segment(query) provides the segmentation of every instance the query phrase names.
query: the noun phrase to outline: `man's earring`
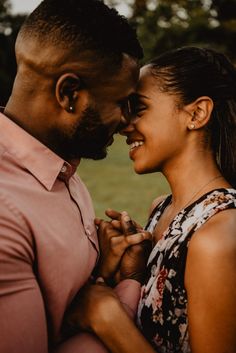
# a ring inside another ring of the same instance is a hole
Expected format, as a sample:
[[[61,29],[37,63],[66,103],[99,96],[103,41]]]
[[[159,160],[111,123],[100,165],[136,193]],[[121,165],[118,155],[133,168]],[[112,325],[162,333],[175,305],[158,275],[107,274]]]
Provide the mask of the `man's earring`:
[[[74,112],[74,108],[71,104],[69,107],[69,112],[72,113]]]

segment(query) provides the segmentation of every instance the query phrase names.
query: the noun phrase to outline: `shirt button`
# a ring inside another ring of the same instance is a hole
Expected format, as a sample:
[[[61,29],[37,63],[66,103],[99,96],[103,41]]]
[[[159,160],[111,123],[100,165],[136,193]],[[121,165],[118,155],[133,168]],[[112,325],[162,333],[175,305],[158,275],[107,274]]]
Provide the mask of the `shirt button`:
[[[89,237],[91,234],[90,230],[86,229],[86,233]]]
[[[67,168],[64,164],[62,168],[61,167],[61,172],[64,173],[67,171]]]

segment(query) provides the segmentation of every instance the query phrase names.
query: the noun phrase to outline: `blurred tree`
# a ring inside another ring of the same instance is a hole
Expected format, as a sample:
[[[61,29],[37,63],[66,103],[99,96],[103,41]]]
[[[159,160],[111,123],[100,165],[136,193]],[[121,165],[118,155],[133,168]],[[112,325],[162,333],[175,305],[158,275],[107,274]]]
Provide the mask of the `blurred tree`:
[[[23,21],[25,16],[21,15],[17,15],[13,16],[10,11],[11,9],[11,5],[9,0],[0,0],[0,105],[5,105],[6,101],[7,101],[11,91],[12,85],[16,71],[16,67],[14,49],[14,45],[16,36],[19,28]]]
[[[195,45],[212,47],[226,54],[236,62],[236,0],[130,0],[126,0],[125,3],[130,9],[130,21],[137,29],[139,37],[144,49],[145,55],[145,61],[169,49],[186,45]],[[15,39],[19,28],[25,17],[24,15],[11,15],[11,4],[10,0],[0,0],[0,105],[5,105],[11,91],[12,85],[16,70],[14,48]],[[104,0],[107,4],[117,7],[124,3],[124,0]]]
[[[213,0],[211,6],[211,10],[217,14],[217,18],[219,26],[215,30],[215,37],[219,46],[223,44],[225,51],[234,61],[236,64],[236,0]]]
[[[130,21],[136,26],[139,37],[144,49],[145,55],[145,61],[167,50],[186,45],[194,45],[211,47],[223,52],[229,56],[232,60],[236,61],[236,0],[136,0],[129,0],[128,3],[130,7],[131,11]],[[113,5],[120,4],[122,0],[113,1]],[[113,0],[107,0],[109,4]]]

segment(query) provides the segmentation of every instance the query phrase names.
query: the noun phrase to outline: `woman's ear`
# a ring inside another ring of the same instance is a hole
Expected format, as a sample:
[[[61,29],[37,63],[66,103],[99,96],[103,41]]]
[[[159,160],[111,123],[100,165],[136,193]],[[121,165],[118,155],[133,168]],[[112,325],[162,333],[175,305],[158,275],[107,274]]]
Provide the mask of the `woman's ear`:
[[[55,92],[57,100],[60,106],[65,110],[70,113],[73,113],[75,109],[75,105],[76,101],[78,98],[79,92],[81,88],[81,82],[80,78],[76,75],[72,73],[66,73],[59,77],[56,84]]]
[[[185,112],[186,110],[189,114],[187,121],[187,128],[190,130],[194,130],[199,129],[205,126],[209,121],[214,105],[214,104],[211,98],[207,96],[203,96],[198,98],[193,102],[186,106],[185,107]]]

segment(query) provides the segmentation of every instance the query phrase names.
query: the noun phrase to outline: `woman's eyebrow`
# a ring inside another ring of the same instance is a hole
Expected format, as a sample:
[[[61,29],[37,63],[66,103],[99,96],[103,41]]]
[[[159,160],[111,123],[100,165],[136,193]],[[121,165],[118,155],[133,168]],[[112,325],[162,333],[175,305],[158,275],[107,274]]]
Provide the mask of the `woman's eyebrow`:
[[[139,93],[136,93],[138,98],[140,98],[151,99],[147,96],[143,95]]]

